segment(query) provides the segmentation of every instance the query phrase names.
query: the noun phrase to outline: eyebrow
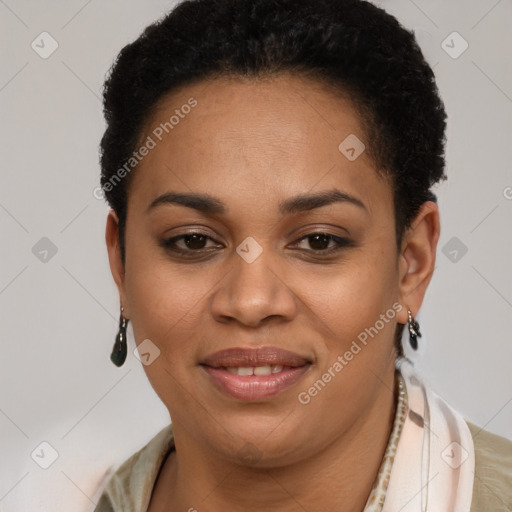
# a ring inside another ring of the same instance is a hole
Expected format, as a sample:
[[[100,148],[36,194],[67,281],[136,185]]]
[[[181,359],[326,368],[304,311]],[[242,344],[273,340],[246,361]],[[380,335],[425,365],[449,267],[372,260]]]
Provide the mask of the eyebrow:
[[[308,211],[336,203],[346,203],[354,205],[364,210],[368,213],[368,209],[360,199],[336,189],[309,194],[303,194],[289,198],[280,203],[279,208],[280,215],[288,215],[301,212]],[[168,192],[159,196],[150,203],[147,209],[147,212],[159,206],[166,204],[176,204],[196,210],[206,214],[226,214],[228,210],[225,204],[220,200],[207,194]]]

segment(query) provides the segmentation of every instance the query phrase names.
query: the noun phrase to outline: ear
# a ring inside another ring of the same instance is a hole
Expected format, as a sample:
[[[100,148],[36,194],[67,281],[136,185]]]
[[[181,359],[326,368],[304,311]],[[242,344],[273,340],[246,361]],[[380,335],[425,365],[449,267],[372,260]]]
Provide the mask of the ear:
[[[109,261],[110,269],[114,280],[117,286],[119,292],[121,304],[125,310],[123,314],[125,318],[129,318],[129,313],[127,310],[127,303],[124,283],[125,271],[122,261],[119,240],[119,220],[114,210],[110,209],[107,218],[106,225],[105,238]]]
[[[404,306],[397,315],[398,323],[406,324],[408,320],[407,308],[415,317],[422,304],[426,290],[431,280],[435,265],[437,244],[440,236],[440,219],[438,205],[432,201],[427,201],[422,204],[418,213],[403,237],[399,259],[399,283],[400,303]]]

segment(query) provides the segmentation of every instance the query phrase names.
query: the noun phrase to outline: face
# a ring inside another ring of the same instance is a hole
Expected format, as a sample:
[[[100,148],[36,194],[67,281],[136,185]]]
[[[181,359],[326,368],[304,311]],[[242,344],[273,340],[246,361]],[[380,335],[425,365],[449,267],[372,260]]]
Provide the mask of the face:
[[[367,150],[361,152],[356,139],[370,147],[360,118],[349,101],[306,79],[284,75],[264,81],[246,81],[223,78],[186,87],[164,98],[149,121],[140,141],[151,147],[134,172],[129,190],[125,268],[121,268],[115,240],[115,214],[109,217],[111,263],[127,318],[131,321],[137,345],[145,341],[152,362],[144,367],[152,386],[170,412],[178,439],[213,450],[226,459],[249,455],[250,463],[276,465],[296,461],[317,452],[339,437],[355,431],[366,416],[389,396],[394,366],[394,330],[406,311],[401,302],[401,259],[396,247],[391,183],[379,176]]]

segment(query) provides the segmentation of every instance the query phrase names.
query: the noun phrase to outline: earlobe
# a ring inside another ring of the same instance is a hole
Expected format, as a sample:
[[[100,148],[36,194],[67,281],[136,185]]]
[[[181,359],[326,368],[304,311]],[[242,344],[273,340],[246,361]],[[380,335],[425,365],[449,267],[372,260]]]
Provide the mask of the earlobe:
[[[124,302],[124,276],[125,272],[123,262],[122,264],[119,242],[119,220],[114,210],[112,208],[107,215],[106,225],[105,238],[109,261],[109,264],[113,278],[118,288],[122,305]]]
[[[399,312],[397,321],[404,324],[408,322],[407,308],[411,310],[412,314],[416,315],[422,304],[428,286],[432,277],[435,265],[437,244],[440,236],[440,225],[439,210],[437,204],[431,201],[423,203],[417,215],[404,235],[400,257],[399,272],[399,280],[400,302],[408,307]]]

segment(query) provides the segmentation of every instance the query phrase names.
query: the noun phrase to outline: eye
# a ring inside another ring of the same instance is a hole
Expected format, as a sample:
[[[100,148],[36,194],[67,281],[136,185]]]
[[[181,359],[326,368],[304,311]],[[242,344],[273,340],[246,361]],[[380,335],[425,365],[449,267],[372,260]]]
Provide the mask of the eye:
[[[189,256],[194,255],[198,255],[211,252],[215,249],[223,247],[223,246],[207,235],[200,232],[191,232],[162,240],[161,245],[168,251]],[[321,255],[325,255],[333,253],[344,247],[349,247],[354,245],[350,240],[327,233],[321,232],[315,232],[301,237],[294,245],[298,247],[301,244],[310,246],[298,248],[306,252]],[[212,244],[208,246],[208,241]]]
[[[191,253],[204,251],[220,246],[212,238],[200,232],[189,232],[191,233],[184,234],[164,240],[162,241],[162,245],[168,250],[180,253]],[[216,243],[212,246],[208,247],[207,244],[208,240]]]
[[[311,233],[299,239],[296,245],[304,242],[312,248],[304,250],[319,254],[329,254],[337,251],[344,247],[352,246],[353,244],[350,240],[327,233],[321,232],[314,232],[316,233]]]

